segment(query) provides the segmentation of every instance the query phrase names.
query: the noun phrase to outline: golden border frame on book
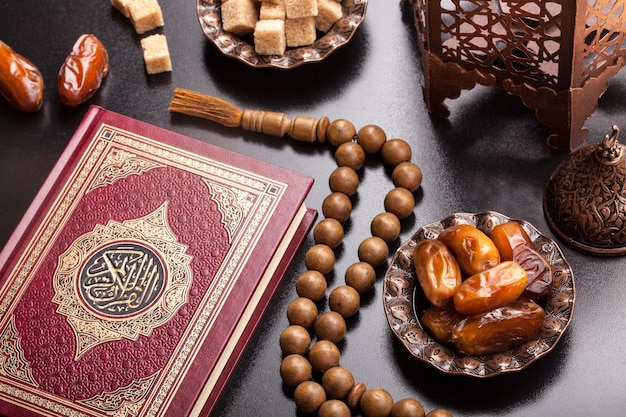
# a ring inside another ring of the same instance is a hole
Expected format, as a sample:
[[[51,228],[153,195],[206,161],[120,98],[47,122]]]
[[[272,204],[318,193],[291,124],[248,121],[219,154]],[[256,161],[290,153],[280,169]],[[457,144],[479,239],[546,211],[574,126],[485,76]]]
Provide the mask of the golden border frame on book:
[[[572,269],[557,244],[537,230],[533,225],[524,220],[513,219],[496,212],[488,211],[480,213],[455,213],[439,221],[424,225],[407,241],[400,246],[394,256],[383,281],[383,304],[389,325],[393,333],[413,357],[445,373],[481,378],[522,370],[551,351],[556,345],[570,324],[574,308],[575,288]],[[465,223],[475,226],[489,235],[495,225],[513,220],[524,227],[538,252],[549,262],[552,268],[554,286],[547,298],[542,304],[546,313],[545,321],[539,336],[511,350],[480,356],[462,355],[450,346],[440,344],[431,337],[423,327],[419,317],[429,304],[420,293],[421,289],[418,284],[412,259],[414,246],[421,240],[436,238],[442,230],[455,224]]]
[[[313,45],[293,48],[287,48],[283,55],[260,55],[255,52],[254,45],[236,35],[223,30],[221,19],[221,0],[197,0],[197,12],[201,28],[207,37],[224,55],[238,60],[252,67],[270,67],[282,69],[290,69],[308,63],[318,62],[323,60],[338,48],[348,43],[365,17],[368,0],[342,0],[343,16],[327,33],[317,38]]]

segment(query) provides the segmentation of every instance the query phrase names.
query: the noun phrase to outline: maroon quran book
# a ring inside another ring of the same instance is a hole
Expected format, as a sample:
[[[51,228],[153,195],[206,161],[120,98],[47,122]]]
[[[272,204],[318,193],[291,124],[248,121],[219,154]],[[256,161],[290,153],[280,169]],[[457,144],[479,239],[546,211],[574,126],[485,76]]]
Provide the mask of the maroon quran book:
[[[311,178],[93,106],[85,117],[26,214],[0,254],[0,416],[173,417],[208,415],[268,304],[294,254],[317,214],[303,205],[312,184]]]

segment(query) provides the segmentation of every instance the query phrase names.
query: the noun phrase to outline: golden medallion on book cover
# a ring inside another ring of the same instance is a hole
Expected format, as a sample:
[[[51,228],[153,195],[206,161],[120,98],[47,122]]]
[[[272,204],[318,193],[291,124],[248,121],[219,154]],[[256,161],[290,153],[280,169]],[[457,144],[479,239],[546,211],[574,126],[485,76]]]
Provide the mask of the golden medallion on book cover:
[[[167,202],[146,217],[122,222],[109,221],[105,226],[97,225],[94,230],[79,237],[60,257],[54,277],[55,296],[53,300],[58,305],[57,312],[65,316],[76,337],[76,358],[98,344],[123,338],[135,341],[139,335],[147,336],[157,327],[167,322],[186,301],[192,278],[189,264],[192,258],[185,253],[187,247],[179,243],[167,224]]]

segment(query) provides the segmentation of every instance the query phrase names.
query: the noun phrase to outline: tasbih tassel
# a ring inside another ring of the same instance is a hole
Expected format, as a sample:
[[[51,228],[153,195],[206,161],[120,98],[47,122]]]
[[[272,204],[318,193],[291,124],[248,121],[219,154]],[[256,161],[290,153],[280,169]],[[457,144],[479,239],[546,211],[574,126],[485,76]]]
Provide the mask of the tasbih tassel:
[[[206,95],[189,90],[180,88],[176,88],[168,110],[171,112],[176,112],[196,117],[204,118],[221,124],[227,127],[240,127],[243,111],[235,106],[225,101],[218,98]]]
[[[242,110],[232,104],[218,98],[181,88],[176,88],[169,107],[169,111],[207,119],[221,124],[227,127],[239,127],[243,129],[278,137],[289,136],[298,141],[311,142],[319,141],[324,143],[326,139],[326,132],[329,122],[328,117],[323,117],[319,120],[308,116],[296,116],[292,121],[282,112],[270,112],[258,110]]]

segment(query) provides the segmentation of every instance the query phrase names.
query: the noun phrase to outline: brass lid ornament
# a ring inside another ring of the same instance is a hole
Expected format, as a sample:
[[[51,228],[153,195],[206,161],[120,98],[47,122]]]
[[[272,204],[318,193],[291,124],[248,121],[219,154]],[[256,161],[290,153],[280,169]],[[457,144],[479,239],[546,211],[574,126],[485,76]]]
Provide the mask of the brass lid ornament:
[[[601,143],[584,147],[572,153],[555,171],[547,182],[544,193],[544,214],[552,230],[574,247],[588,253],[607,256],[614,256],[626,254],[626,192],[625,188],[626,166],[623,146],[618,143],[619,127],[614,125],[612,135],[606,135]]]

